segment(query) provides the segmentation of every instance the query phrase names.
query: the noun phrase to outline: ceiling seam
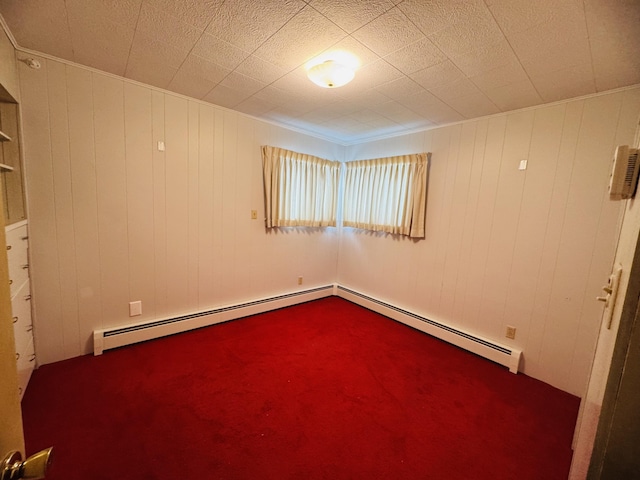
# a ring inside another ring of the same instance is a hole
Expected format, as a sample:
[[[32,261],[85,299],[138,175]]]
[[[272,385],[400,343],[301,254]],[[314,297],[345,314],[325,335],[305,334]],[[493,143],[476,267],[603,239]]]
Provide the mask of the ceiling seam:
[[[123,77],[125,75],[126,75],[129,65],[129,63],[131,59],[131,54],[135,40],[136,37],[138,24],[140,19],[140,15],[142,10],[142,6],[145,0],[141,0],[138,10],[138,14],[137,16],[131,43],[127,56],[127,60],[125,64],[124,73]]]
[[[509,47],[518,61],[519,66],[521,67],[531,85],[540,99],[544,102],[543,97],[536,87],[527,70],[522,63],[520,58],[513,47],[507,35],[496,18],[493,12],[490,7],[486,4],[486,0],[482,0],[485,6],[492,17],[498,28],[499,28]]]

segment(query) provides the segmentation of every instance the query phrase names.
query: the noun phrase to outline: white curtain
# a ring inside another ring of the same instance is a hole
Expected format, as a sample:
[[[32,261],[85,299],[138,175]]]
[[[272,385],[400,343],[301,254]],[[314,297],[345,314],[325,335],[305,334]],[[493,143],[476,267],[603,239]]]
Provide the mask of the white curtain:
[[[347,162],[345,170],[343,225],[358,228],[404,235],[414,238],[425,238],[425,224],[429,154],[421,153],[376,159]]]
[[[336,226],[336,213],[339,167],[340,163],[271,146],[263,146],[262,150],[266,224],[267,228],[294,226],[319,227]]]

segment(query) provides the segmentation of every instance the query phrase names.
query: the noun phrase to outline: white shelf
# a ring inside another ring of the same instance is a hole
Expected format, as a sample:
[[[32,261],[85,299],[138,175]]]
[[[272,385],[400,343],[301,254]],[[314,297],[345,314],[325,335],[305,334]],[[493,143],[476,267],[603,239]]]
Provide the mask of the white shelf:
[[[8,165],[1,163],[0,164],[0,172],[9,171],[13,171],[14,169],[15,168]]]
[[[0,131],[0,142],[9,141],[13,140],[10,137],[4,133],[5,132]]]

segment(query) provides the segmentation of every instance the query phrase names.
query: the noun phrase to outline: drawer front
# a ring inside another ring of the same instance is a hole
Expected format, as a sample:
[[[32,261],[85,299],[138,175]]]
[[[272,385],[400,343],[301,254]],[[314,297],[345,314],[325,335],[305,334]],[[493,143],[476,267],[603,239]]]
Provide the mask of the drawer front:
[[[29,282],[25,282],[23,286],[12,299],[12,309],[14,333],[17,352],[21,352],[29,343],[33,337],[32,330],[31,307]]]
[[[9,272],[11,294],[12,298],[22,286],[29,276],[28,253],[28,234],[27,225],[25,224],[19,227],[8,229],[6,232],[8,266]]]
[[[33,342],[32,340],[23,351],[16,354],[17,358],[17,368],[19,388],[20,398],[22,399],[35,366],[35,355]]]

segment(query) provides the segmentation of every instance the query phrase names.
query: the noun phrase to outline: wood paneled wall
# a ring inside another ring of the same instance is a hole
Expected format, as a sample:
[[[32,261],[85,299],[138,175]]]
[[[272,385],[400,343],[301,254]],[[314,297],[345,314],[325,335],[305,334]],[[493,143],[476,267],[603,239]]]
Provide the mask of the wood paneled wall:
[[[595,97],[511,113],[347,148],[346,161],[422,151],[432,151],[428,198],[426,240],[416,241],[344,228],[340,238],[338,283],[432,318],[523,350],[525,373],[580,396],[587,383],[603,306],[595,300],[610,273],[621,220],[622,203],[609,201],[607,187],[613,152],[618,144],[632,144],[640,110],[640,88]],[[517,327],[516,340],[505,339],[506,324]],[[522,172],[518,167],[521,159],[528,159],[528,168]]]
[[[260,145],[271,144],[340,161],[345,148],[225,110],[79,67],[41,58],[43,69],[33,71],[21,63],[20,74],[29,212],[37,353],[40,365],[90,352],[92,330],[181,314],[332,283],[337,275],[337,229],[309,230],[286,229],[266,233],[263,220],[263,196]],[[143,316],[129,318],[128,302],[141,299]],[[259,220],[251,220],[251,210],[259,210]],[[165,142],[166,151],[158,151],[157,141]],[[296,285],[299,275],[305,277],[303,286]]]
[[[613,150],[618,143],[632,143],[640,109],[640,88],[491,117],[395,138],[345,147],[266,123],[226,110],[61,62],[42,59],[43,68],[35,71],[19,63],[32,254],[38,362],[47,363],[89,352],[92,330],[129,323],[128,302],[141,299],[145,321],[296,290],[298,275],[304,275],[304,288],[335,282],[491,339],[524,349],[524,372],[577,395],[584,392],[603,306],[595,300],[610,271],[621,218],[621,202],[609,202],[606,189]],[[262,221],[249,219],[252,208],[263,214],[260,149],[261,144],[271,144],[335,160],[354,160],[423,151],[433,152],[427,213],[427,239],[418,241],[346,229],[265,231]],[[517,327],[516,340],[504,338],[505,325]],[[528,170],[517,170],[521,159],[528,159]],[[158,151],[157,141],[165,141],[166,151]]]

